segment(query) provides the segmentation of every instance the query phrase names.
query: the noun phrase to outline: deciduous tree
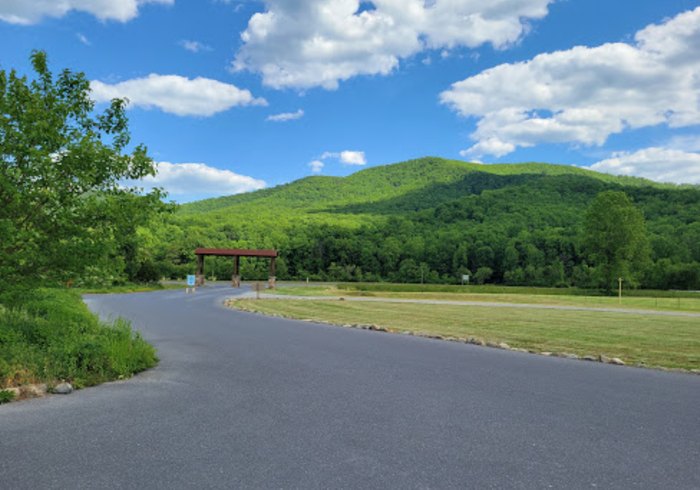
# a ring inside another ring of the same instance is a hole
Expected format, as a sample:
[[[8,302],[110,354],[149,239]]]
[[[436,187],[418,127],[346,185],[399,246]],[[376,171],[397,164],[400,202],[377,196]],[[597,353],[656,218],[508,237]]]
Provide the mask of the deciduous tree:
[[[588,208],[585,218],[584,228],[585,232],[584,243],[589,254],[600,275],[600,285],[608,292],[612,291],[620,277],[634,285],[643,272],[644,267],[649,258],[649,249],[647,233],[644,217],[624,192],[616,191],[606,191],[598,194]]]
[[[34,51],[30,60],[36,75],[31,79],[17,74],[15,70],[0,70],[0,271],[5,279],[51,279],[66,280],[82,273],[86,267],[110,263],[123,244],[129,242],[124,235],[135,231],[133,226],[149,211],[159,207],[160,191],[139,197],[136,189],[123,187],[123,181],[155,174],[155,166],[143,145],[136,146],[127,153],[130,137],[125,110],[126,100],[116,99],[101,113],[95,113],[94,103],[90,97],[90,85],[84,74],[66,69],[56,76],[49,71],[46,52]],[[128,202],[131,214],[125,218],[123,204]]]

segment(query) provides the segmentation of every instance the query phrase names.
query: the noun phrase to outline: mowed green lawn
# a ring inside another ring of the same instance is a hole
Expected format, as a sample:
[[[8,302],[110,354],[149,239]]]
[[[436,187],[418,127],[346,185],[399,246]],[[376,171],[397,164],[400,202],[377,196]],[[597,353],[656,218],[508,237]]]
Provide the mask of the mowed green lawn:
[[[531,304],[559,306],[572,306],[598,308],[612,308],[639,309],[659,311],[675,311],[700,312],[700,294],[684,293],[678,296],[654,297],[624,296],[620,302],[618,297],[580,295],[542,294],[527,294],[517,290],[526,288],[511,288],[515,292],[508,292],[509,288],[501,288],[507,292],[488,293],[488,287],[473,288],[479,292],[460,291],[455,288],[454,292],[411,291],[371,290],[355,289],[351,286],[346,286],[339,288],[333,285],[294,287],[283,287],[275,290],[275,294],[281,295],[314,296],[359,297],[370,297],[437,300]]]
[[[418,304],[401,304],[331,300],[253,299],[229,301],[232,307],[255,312],[299,319],[308,319],[339,324],[373,324],[398,332],[409,332],[465,338],[474,337],[491,342],[506,342],[512,347],[525,349],[535,352],[570,353],[580,355],[618,357],[628,364],[691,370],[700,369],[700,318],[606,312],[551,310],[510,307],[463,306]]]

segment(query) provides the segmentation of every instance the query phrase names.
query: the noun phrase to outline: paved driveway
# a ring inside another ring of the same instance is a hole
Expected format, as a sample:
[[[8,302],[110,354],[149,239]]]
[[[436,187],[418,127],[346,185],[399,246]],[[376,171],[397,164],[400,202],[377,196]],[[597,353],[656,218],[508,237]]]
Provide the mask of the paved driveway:
[[[69,396],[55,396],[0,406],[0,488],[634,488],[700,488],[700,377],[538,356],[420,338],[276,319],[227,310],[220,303],[233,290],[214,286],[188,296],[179,291],[88,297],[89,306],[103,315],[124,315],[159,349],[160,366],[129,380],[83,390]]]

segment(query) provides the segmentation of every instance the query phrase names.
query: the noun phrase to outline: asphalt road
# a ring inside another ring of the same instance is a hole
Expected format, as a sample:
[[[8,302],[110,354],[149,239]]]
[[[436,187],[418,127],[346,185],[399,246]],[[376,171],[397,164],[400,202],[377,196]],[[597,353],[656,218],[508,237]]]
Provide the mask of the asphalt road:
[[[69,396],[54,396],[0,406],[0,488],[466,488],[700,488],[700,376],[670,373],[530,355],[463,344],[278,319],[226,310],[220,302],[231,290],[213,286],[188,295],[176,290],[128,295],[90,296],[87,303],[102,315],[127,317],[159,349],[160,366],[132,379],[82,390]]]

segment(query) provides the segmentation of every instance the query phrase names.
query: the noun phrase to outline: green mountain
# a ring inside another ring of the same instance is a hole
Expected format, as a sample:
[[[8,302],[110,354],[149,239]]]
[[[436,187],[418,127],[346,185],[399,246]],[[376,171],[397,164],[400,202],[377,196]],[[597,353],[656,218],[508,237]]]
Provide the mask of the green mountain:
[[[700,188],[660,184],[637,178],[611,176],[576,167],[535,163],[483,165],[430,157],[367,169],[344,178],[316,176],[252,193],[205,200],[180,206],[173,215],[142,232],[148,259],[164,275],[181,276],[191,269],[192,252],[196,246],[276,248],[281,252],[280,278],[416,281],[422,276],[432,282],[455,282],[462,273],[482,271],[481,277],[491,282],[540,285],[589,285],[595,282],[595,271],[588,263],[581,246],[582,218],[588,205],[599,192],[618,189],[627,193],[646,216],[653,258],[641,284],[650,287],[700,287]],[[222,278],[231,273],[227,261],[213,260],[209,270]],[[265,265],[250,261],[243,270],[244,275],[262,275]]]
[[[437,185],[454,184],[470,176],[477,180],[485,174],[497,176],[541,176],[576,175],[627,186],[648,186],[661,187],[662,185],[644,179],[629,177],[617,177],[577,167],[537,163],[507,164],[494,164],[486,165],[428,157],[395,164],[379,166],[359,171],[347,177],[312,176],[287,184],[254,192],[199,201],[183,205],[180,210],[180,214],[195,214],[222,210],[233,207],[240,210],[242,205],[251,203],[275,209],[320,210],[336,205],[375,202],[404,195],[408,193]]]

